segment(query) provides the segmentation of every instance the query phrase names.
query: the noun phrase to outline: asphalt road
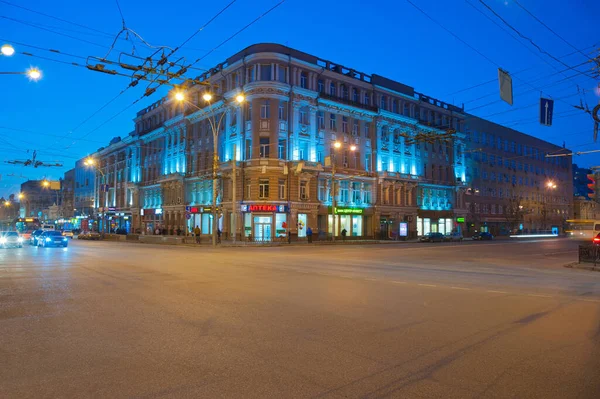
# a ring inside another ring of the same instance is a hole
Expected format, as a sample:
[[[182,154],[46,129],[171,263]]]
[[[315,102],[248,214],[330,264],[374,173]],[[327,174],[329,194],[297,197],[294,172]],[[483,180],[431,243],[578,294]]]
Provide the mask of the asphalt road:
[[[163,247],[138,244],[73,241],[68,249],[30,248],[0,250],[0,398],[132,397],[137,398],[356,398],[600,398],[600,273],[561,267],[576,258],[576,246],[567,240],[552,241],[430,244],[253,248]]]

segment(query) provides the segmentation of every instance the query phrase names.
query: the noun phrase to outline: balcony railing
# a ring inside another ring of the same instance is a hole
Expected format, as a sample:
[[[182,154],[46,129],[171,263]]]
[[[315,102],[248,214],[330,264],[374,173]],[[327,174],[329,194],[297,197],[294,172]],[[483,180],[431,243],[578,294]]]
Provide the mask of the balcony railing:
[[[348,99],[346,99],[336,96],[325,93],[321,93],[319,94],[320,98],[321,98],[337,102],[355,107],[365,109],[374,112],[378,112],[378,107],[364,104],[362,104],[359,102]]]

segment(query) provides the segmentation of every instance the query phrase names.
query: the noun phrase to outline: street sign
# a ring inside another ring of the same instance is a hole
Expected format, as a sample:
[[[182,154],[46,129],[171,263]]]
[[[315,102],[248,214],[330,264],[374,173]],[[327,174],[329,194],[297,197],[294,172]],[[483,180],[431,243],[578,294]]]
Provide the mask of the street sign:
[[[552,122],[553,110],[554,100],[544,98],[540,98],[540,124],[547,126],[551,126]]]
[[[186,212],[185,216],[187,220],[190,220],[191,218],[191,214],[188,212]]]

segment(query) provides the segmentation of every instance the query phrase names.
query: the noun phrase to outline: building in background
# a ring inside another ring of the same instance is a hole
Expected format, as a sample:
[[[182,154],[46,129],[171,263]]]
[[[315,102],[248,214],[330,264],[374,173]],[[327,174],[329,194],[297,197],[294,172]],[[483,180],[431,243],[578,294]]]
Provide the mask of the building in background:
[[[546,157],[547,153],[555,155],[570,154],[569,150],[534,137],[477,117],[472,116],[467,119],[466,125],[467,193],[466,200],[468,212],[467,217],[467,225],[470,231],[489,231],[497,235],[520,231],[525,233],[555,230],[564,231],[566,220],[570,219],[573,211],[573,185],[571,156]]]
[[[14,221],[19,217],[20,211],[20,203],[18,202],[18,198],[15,194],[11,194],[6,198],[0,198],[0,231],[10,230],[14,228]]]
[[[87,158],[79,159],[75,164],[74,189],[73,212],[75,220],[74,228],[84,231],[95,230],[94,223],[95,208],[94,205],[95,179],[96,170],[85,163]]]
[[[61,205],[61,217],[65,220],[65,224],[69,226],[66,227],[72,228],[73,223],[71,219],[73,219],[75,215],[74,198],[75,176],[75,168],[65,172],[64,177],[61,182]]]
[[[43,183],[46,180],[29,180],[21,184],[21,190],[22,198],[20,204],[20,217],[34,217],[42,220],[53,221],[58,218],[60,213],[59,208],[61,203],[60,192],[60,182],[50,182],[51,186],[45,187]]]
[[[572,194],[576,197],[582,197],[586,199],[591,199],[590,194],[594,195],[593,188],[594,182],[592,179],[593,175],[591,169],[587,168],[581,168],[574,164],[573,165],[573,187],[574,193]]]

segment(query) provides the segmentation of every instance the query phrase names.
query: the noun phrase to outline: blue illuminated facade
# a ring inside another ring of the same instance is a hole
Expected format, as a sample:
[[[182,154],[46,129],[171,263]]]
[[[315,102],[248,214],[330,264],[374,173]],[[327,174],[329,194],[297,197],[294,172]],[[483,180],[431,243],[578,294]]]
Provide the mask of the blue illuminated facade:
[[[462,109],[418,93],[411,87],[375,74],[370,75],[278,44],[258,44],[245,49],[197,78],[204,83],[185,88],[186,103],[180,103],[170,96],[137,113],[134,131],[94,154],[105,176],[96,173],[96,185],[107,185],[108,192],[96,192],[96,204],[112,228],[120,227],[145,234],[186,232],[197,226],[207,235],[211,230],[213,204],[219,209],[219,227],[226,237],[235,234],[238,239],[268,240],[289,235],[294,239],[304,237],[308,226],[316,233],[340,235],[344,229],[349,237],[396,238],[400,222],[408,222],[411,237],[430,231],[449,232],[460,227],[454,220],[466,213],[462,199],[466,179],[464,163],[464,114]],[[218,155],[217,204],[212,203],[212,168],[214,139]],[[210,89],[215,98],[208,104],[201,95]],[[233,101],[238,94],[246,96],[242,106]],[[337,208],[332,210],[332,195],[336,196]]]

